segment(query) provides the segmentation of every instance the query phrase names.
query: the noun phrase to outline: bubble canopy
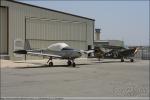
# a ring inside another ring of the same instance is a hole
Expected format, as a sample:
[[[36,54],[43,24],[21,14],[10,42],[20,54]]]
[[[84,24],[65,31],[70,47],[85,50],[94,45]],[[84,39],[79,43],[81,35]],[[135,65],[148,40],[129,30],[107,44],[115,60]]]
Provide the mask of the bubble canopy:
[[[70,48],[68,47],[70,46],[65,43],[57,43],[53,44],[49,46],[48,47],[49,50],[56,51],[60,51],[64,48]]]

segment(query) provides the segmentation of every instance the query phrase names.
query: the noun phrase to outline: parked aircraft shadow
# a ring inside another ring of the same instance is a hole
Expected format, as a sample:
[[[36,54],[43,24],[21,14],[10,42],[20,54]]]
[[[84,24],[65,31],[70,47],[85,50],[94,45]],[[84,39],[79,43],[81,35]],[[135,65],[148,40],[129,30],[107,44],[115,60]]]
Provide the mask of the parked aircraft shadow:
[[[55,65],[51,67],[45,64],[43,65],[39,64],[41,65],[30,66],[20,67],[14,67],[17,69],[23,69],[36,68],[54,68],[59,67],[72,68],[81,68],[78,66],[86,65],[90,65],[88,64],[76,64],[76,67],[74,67],[66,65]],[[33,63],[32,62],[32,64],[33,64]],[[35,63],[34,62],[34,64],[35,64]],[[36,62],[36,64],[37,64],[37,63]]]
[[[134,63],[134,62],[130,62],[130,61],[124,61],[124,62],[121,62],[121,61],[94,61],[94,63]],[[137,62],[135,61],[135,62]]]
[[[102,63],[123,63],[120,61],[101,61],[103,62],[99,62]],[[125,60],[125,62],[126,62],[126,61]]]
[[[95,61],[92,63],[120,63],[120,61]]]

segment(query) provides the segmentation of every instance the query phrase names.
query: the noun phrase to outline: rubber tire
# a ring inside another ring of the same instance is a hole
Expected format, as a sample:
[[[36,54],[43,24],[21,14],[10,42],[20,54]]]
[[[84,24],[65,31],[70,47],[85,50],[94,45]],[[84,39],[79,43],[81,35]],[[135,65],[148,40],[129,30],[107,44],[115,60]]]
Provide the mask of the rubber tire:
[[[121,62],[124,62],[124,59],[121,59]]]
[[[67,63],[69,67],[72,63],[70,62],[72,61],[69,61]]]
[[[50,67],[53,66],[53,62],[49,62],[49,65]]]
[[[72,67],[76,67],[76,64],[75,63],[71,64],[74,66]]]
[[[134,59],[130,59],[130,62],[134,62]]]

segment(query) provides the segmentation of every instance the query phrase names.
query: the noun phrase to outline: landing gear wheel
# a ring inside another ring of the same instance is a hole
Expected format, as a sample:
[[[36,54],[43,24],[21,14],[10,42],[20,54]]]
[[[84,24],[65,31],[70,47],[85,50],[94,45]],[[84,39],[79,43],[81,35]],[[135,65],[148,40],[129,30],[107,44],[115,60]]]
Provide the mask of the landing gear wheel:
[[[53,62],[49,62],[49,65],[50,67],[53,66]]]
[[[121,59],[121,62],[124,62],[124,59]]]
[[[76,67],[76,65],[73,61],[73,67]]]
[[[134,62],[134,59],[130,59],[130,62]]]
[[[67,62],[68,66],[72,65],[71,64],[71,61],[70,60]]]

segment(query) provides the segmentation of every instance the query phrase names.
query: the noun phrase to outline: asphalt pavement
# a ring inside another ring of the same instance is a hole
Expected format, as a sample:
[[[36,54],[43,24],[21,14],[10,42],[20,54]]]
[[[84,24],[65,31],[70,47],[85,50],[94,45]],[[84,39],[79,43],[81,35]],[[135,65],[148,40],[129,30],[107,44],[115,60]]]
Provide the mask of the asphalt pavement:
[[[54,67],[50,67],[45,64],[46,60],[39,61],[13,62],[17,65],[21,64],[21,67],[17,66],[11,67],[11,65],[4,67],[1,68],[1,96],[4,97],[122,97],[144,97],[149,97],[149,61],[147,60],[137,60],[133,63],[126,61],[122,63],[118,60],[108,59],[100,61],[100,62],[95,59],[81,59],[83,60],[78,60],[76,61],[77,65],[76,68],[66,66],[66,61],[62,60],[60,61],[58,60],[54,62]],[[29,63],[26,66],[25,63]],[[4,62],[2,66],[6,65],[4,64]]]

